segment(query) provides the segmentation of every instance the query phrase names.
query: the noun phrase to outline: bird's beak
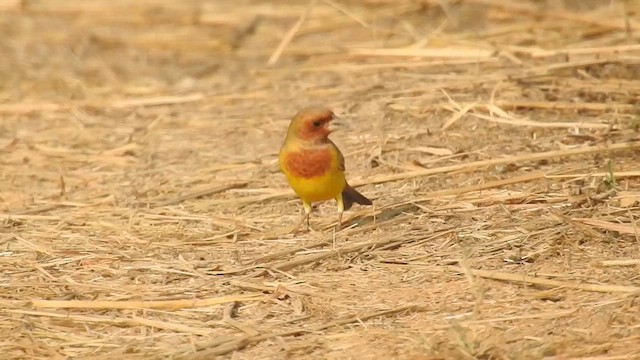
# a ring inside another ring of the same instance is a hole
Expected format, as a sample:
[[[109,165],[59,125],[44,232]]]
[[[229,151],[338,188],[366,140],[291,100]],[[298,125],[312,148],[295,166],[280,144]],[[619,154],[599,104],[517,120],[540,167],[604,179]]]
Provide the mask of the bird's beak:
[[[328,127],[329,131],[332,132],[340,130],[345,130],[349,129],[349,125],[346,121],[341,118],[335,117],[334,115],[334,118],[329,122]]]

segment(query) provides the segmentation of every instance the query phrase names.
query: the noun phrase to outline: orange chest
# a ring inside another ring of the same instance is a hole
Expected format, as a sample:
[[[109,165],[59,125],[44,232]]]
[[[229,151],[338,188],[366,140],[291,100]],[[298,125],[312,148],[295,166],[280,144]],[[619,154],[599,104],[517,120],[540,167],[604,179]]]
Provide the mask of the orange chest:
[[[282,171],[291,176],[308,179],[321,176],[330,171],[337,169],[336,162],[336,154],[330,149],[308,150],[310,149],[302,149],[289,152],[285,150],[281,153],[280,160]]]

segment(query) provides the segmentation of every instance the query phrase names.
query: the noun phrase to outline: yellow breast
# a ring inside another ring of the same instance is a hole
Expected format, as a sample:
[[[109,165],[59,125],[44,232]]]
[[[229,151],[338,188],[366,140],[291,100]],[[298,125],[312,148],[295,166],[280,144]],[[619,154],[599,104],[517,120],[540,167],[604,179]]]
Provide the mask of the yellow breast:
[[[340,168],[340,163],[338,151],[334,146],[323,146],[316,149],[311,148],[299,148],[285,147],[281,150],[279,159],[280,163],[280,167],[294,191],[302,200],[308,203],[332,199],[342,192],[346,183],[344,173]]]

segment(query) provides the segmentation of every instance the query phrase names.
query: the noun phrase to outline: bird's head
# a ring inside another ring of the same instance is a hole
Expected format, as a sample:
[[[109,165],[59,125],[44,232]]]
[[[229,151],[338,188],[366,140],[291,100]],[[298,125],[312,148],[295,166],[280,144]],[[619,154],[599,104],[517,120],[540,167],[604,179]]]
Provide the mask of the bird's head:
[[[303,141],[316,143],[325,142],[331,133],[344,125],[334,114],[330,109],[323,107],[315,106],[301,109],[293,118],[290,124],[287,136],[296,138]]]

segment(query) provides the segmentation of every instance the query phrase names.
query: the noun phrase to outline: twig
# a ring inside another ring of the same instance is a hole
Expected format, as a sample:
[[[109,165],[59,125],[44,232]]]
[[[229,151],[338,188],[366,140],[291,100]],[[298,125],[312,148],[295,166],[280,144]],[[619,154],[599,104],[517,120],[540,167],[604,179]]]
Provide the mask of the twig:
[[[621,259],[619,260],[603,260],[599,262],[600,267],[601,266],[633,266],[640,265],[640,259]]]
[[[238,182],[240,183],[235,183],[218,186],[198,191],[184,195],[171,199],[164,200],[154,204],[159,207],[178,204],[186,200],[189,200],[223,192],[232,189],[245,188],[248,184],[248,182]]]
[[[625,234],[637,235],[635,227],[631,224],[627,225],[627,224],[614,223],[598,219],[586,218],[573,218],[570,220],[580,222],[585,224],[590,225],[607,230]]]
[[[637,111],[637,106],[632,104],[610,103],[577,102],[547,101],[506,100],[499,100],[495,102],[495,104],[502,107],[525,108],[563,110],[575,110],[598,111],[606,111],[629,112]]]
[[[506,117],[493,116],[475,113],[470,113],[470,115],[479,119],[495,123],[506,124],[516,126],[522,126],[544,128],[569,128],[592,129],[608,129],[611,125],[599,123],[587,123],[565,122],[543,122],[526,119],[504,118]]]
[[[27,215],[36,214],[49,211],[65,205],[57,203],[59,204],[50,204],[37,207],[33,208],[15,211],[13,211],[11,215]]]
[[[575,289],[585,291],[598,292],[631,293],[640,292],[640,287],[615,285],[586,284],[582,283],[575,283],[542,278],[521,274],[516,274],[504,272],[473,269],[468,269],[472,274],[483,278],[520,283],[526,283],[549,287],[561,287]],[[449,269],[464,275],[465,271],[463,268],[450,266]]]
[[[62,104],[41,102],[37,103],[26,103],[0,104],[0,113],[15,114],[20,114],[36,112],[46,112],[67,111],[79,107],[102,108],[125,108],[149,106],[174,105],[195,102],[204,99],[204,95],[199,93],[177,96],[160,96],[144,98],[136,98],[122,99],[109,102],[107,101],[79,101]]]
[[[257,301],[263,299],[264,295],[259,292],[254,294],[231,295],[204,299],[196,299],[156,301],[106,301],[62,300],[31,300],[31,306],[38,308],[68,308],[91,309],[177,309],[203,307],[228,303],[238,301]]]
[[[196,334],[206,336],[212,335],[216,330],[207,328],[198,328],[177,323],[173,323],[165,321],[155,320],[134,316],[130,318],[114,318],[112,315],[106,316],[87,315],[68,313],[70,312],[51,312],[34,310],[18,309],[3,309],[3,311],[10,313],[35,316],[40,316],[54,318],[65,319],[65,321],[72,321],[108,324],[123,326],[143,326],[152,327],[160,329],[179,332],[187,334]]]
[[[394,237],[385,238],[385,239],[361,242],[347,245],[338,249],[322,253],[314,254],[298,257],[288,261],[279,262],[277,263],[265,264],[265,267],[271,267],[279,270],[286,271],[294,268],[300,266],[316,262],[328,258],[341,255],[352,252],[355,252],[366,248],[383,246],[398,241],[398,239]],[[404,242],[410,242],[416,239],[405,239]]]
[[[473,48],[355,48],[350,50],[350,53],[354,55],[369,56],[409,57],[436,58],[453,58],[458,59],[462,58],[467,59],[486,59],[494,56],[494,51],[489,49]]]
[[[577,178],[590,177],[602,177],[612,175],[608,172],[599,172],[597,173],[586,173],[570,174],[566,174],[546,175],[545,178],[550,179]],[[621,178],[640,177],[640,171],[618,171],[612,174],[617,178]]]
[[[308,16],[318,0],[311,0],[308,6],[302,14],[298,20],[293,26],[287,33],[269,59],[267,64],[270,66],[274,65],[279,59],[285,49],[292,40]]]
[[[430,169],[419,170],[397,174],[380,176],[360,181],[353,181],[352,186],[357,186],[377,184],[394,181],[445,173],[462,170],[467,171],[474,170],[479,168],[509,163],[528,161],[548,160],[554,158],[558,158],[577,155],[584,155],[599,152],[605,152],[625,150],[630,150],[640,148],[640,141],[638,142],[628,142],[610,145],[585,147],[572,149],[556,150],[538,153],[512,156],[496,159],[485,160],[462,164],[458,164]]]
[[[273,253],[262,256],[253,260],[252,263],[255,264],[265,263],[276,259],[285,257],[296,253],[302,251],[317,248],[332,244],[330,240],[323,240],[312,244],[300,247],[287,249]]]
[[[573,12],[569,12],[556,10],[552,11],[542,11],[531,5],[523,2],[508,1],[502,0],[471,0],[471,2],[502,8],[511,13],[516,13],[518,12],[538,16],[544,16],[561,20],[573,21],[586,24],[600,26],[605,28],[621,30],[627,30],[627,26],[624,21],[612,21],[607,19],[607,17],[602,17],[597,19],[577,14]]]
[[[237,280],[232,280],[228,283],[231,285],[245,290],[256,291],[260,291],[273,292],[282,290],[282,291],[294,294],[304,295],[309,296],[327,298],[331,298],[332,296],[320,293],[305,289],[303,289],[286,284],[278,283],[274,285],[266,285]]]

